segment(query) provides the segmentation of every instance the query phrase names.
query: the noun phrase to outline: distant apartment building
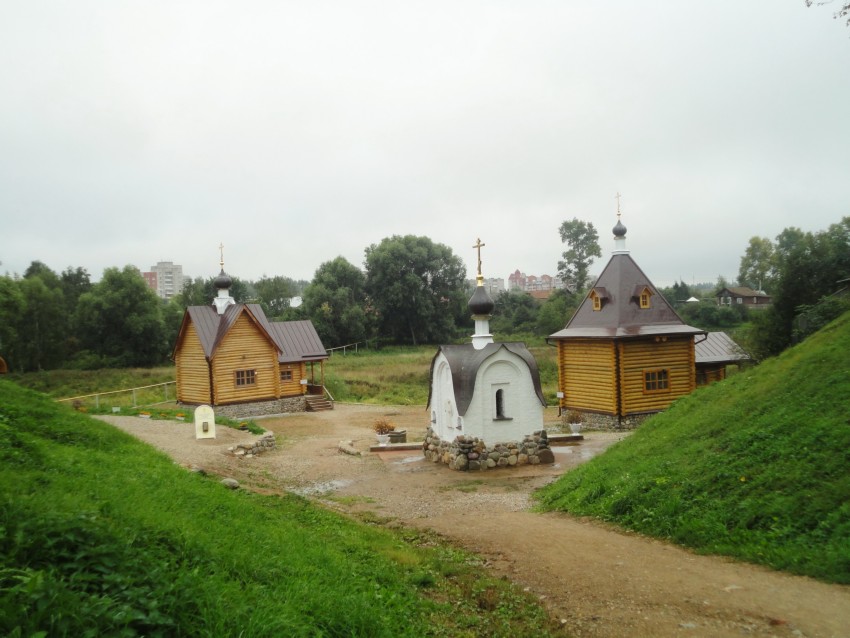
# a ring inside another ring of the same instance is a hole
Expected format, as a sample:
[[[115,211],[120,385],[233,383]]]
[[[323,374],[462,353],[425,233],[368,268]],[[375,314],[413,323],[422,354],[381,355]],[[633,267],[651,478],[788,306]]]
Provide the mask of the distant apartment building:
[[[509,290],[516,290],[528,292],[551,291],[564,288],[564,284],[561,279],[545,274],[539,276],[533,275],[527,275],[518,270],[508,277],[508,286]]]
[[[154,265],[149,272],[143,272],[142,274],[147,284],[160,298],[169,299],[182,291],[184,284],[184,277],[181,265],[177,265],[169,261],[162,261]]]
[[[483,282],[484,288],[492,298],[494,298],[505,291],[505,281],[501,278],[485,278]],[[477,285],[477,280],[473,279],[467,281],[467,285],[470,289],[474,289]]]

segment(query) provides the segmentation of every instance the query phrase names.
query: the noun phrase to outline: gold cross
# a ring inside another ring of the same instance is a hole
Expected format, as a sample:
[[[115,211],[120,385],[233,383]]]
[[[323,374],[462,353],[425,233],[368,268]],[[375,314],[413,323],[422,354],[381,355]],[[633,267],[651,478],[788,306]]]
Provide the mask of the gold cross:
[[[478,237],[476,245],[473,246],[473,248],[477,249],[477,273],[478,277],[482,277],[482,272],[481,265],[482,267],[481,254],[481,247],[487,245],[480,242],[482,241]]]
[[[618,194],[614,197],[617,199],[617,210],[618,220],[619,218],[621,213],[620,212],[620,200],[621,196],[619,192],[616,193]]]
[[[219,250],[220,248],[220,265],[223,270],[223,247],[224,249],[223,243],[220,243]]]

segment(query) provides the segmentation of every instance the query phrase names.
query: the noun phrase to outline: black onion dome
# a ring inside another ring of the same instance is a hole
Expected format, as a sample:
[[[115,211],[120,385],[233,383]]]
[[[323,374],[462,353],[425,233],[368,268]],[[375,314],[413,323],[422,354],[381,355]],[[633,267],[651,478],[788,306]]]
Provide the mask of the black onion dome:
[[[620,220],[618,219],[617,223],[613,229],[613,233],[615,237],[625,237],[627,230]]]
[[[232,280],[230,276],[225,273],[222,268],[220,273],[214,280],[214,285],[216,289],[221,290],[226,290],[230,288],[232,284]]]
[[[475,292],[468,302],[468,307],[473,315],[491,315],[495,307],[495,304],[483,286],[476,286]]]

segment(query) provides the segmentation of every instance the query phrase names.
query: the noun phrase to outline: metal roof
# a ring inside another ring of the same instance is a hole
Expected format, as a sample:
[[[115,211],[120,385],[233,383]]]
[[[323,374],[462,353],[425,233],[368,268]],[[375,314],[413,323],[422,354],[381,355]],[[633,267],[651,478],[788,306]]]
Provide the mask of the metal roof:
[[[175,346],[175,353],[184,333],[189,321],[194,325],[205,355],[208,360],[213,358],[218,347],[226,335],[243,313],[247,313],[260,330],[262,336],[270,342],[278,352],[278,363],[287,363],[301,361],[313,361],[325,359],[328,355],[311,321],[269,322],[262,308],[257,304],[234,304],[227,307],[221,316],[213,306],[190,306],[186,310]]]
[[[731,362],[746,360],[751,359],[750,355],[737,344],[724,332],[709,332],[704,340],[695,339],[695,360],[697,364]]]
[[[601,309],[594,312],[592,298],[586,296],[564,329],[551,335],[551,339],[574,338],[634,338],[659,335],[688,335],[705,334],[705,330],[686,325],[628,253],[615,253],[611,258],[592,288],[602,299]],[[651,294],[650,308],[640,308],[640,293],[647,288]]]
[[[277,359],[281,363],[286,363],[300,361],[314,361],[328,358],[328,354],[323,345],[311,321],[307,320],[300,321],[274,322],[270,324],[273,332],[278,342],[282,347],[282,352]]]
[[[533,356],[523,343],[511,342],[507,343],[489,343],[479,350],[475,349],[472,344],[452,345],[441,345],[431,361],[430,377],[433,382],[434,363],[441,352],[445,356],[449,364],[452,375],[453,386],[458,412],[461,416],[465,415],[471,401],[474,391],[477,373],[481,365],[491,356],[503,348],[518,356],[525,362],[529,369],[536,394],[542,405],[546,407],[546,401],[541,386],[539,370]],[[433,383],[429,389],[428,405],[430,407],[433,389]]]

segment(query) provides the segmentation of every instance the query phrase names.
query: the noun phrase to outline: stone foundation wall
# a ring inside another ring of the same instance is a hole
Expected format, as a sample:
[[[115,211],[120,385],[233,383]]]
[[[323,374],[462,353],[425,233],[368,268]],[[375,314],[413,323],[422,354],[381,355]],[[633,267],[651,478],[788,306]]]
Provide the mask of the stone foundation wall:
[[[252,444],[240,444],[227,449],[235,456],[249,458],[260,455],[262,453],[274,449],[276,445],[275,437],[273,433],[267,433]]]
[[[246,418],[277,414],[302,412],[306,411],[306,397],[302,396],[283,398],[269,401],[213,406],[216,415],[236,420]],[[189,410],[195,407],[186,405]]]
[[[597,430],[630,430],[635,429],[645,420],[654,415],[654,413],[646,414],[632,415],[621,417],[610,415],[587,412],[579,412],[582,416],[582,426],[584,429]],[[562,422],[562,427],[564,431],[569,431],[569,426],[565,412],[561,418]]]
[[[425,458],[431,461],[446,464],[452,469],[462,471],[476,471],[506,467],[554,463],[554,455],[549,447],[547,433],[543,430],[525,436],[522,442],[497,443],[489,447],[479,438],[459,436],[452,441],[443,441],[429,428],[423,444],[423,451]]]

